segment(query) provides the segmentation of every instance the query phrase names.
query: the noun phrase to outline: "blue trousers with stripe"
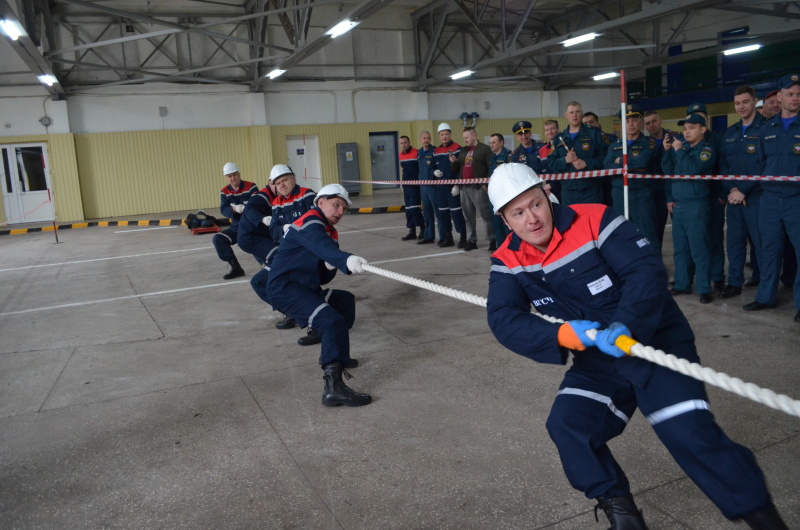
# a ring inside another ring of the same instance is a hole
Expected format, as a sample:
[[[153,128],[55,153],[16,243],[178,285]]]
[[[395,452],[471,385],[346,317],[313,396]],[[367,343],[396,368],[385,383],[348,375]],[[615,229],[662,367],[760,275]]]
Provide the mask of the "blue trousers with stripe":
[[[454,197],[451,193],[452,186],[448,185],[436,185],[436,190],[439,213],[438,218],[440,224],[439,227],[440,239],[451,233],[454,225],[456,232],[462,234],[466,234],[466,226],[459,196]]]
[[[233,245],[237,244],[237,230],[230,228],[223,230],[213,236],[212,243],[220,259],[224,261],[229,261],[236,257],[232,247]]]
[[[421,209],[421,191],[419,185],[407,185],[403,187],[405,212],[406,218],[406,227],[409,228],[420,227],[423,223],[423,217]]]
[[[321,338],[321,347],[320,362],[321,366],[337,361],[346,364],[350,357],[349,329],[353,326],[355,319],[355,297],[349,291],[329,289],[312,290],[294,283],[283,284],[280,289],[270,290],[269,301],[275,309],[294,318],[301,328],[310,327],[316,330]]]
[[[573,368],[568,371],[557,395],[547,422],[547,429],[559,452],[564,469],[570,484],[590,498],[623,496],[630,492],[629,480],[607,446],[607,442],[622,433],[637,406],[650,422],[656,434],[682,469],[715,504],[727,518],[734,520],[767,506],[770,500],[763,476],[751,451],[729,439],[716,423],[708,407],[708,400],[703,383],[663,367],[655,366],[644,387],[635,385],[611,371],[603,373]],[[686,349],[694,349],[693,344],[685,344]]]

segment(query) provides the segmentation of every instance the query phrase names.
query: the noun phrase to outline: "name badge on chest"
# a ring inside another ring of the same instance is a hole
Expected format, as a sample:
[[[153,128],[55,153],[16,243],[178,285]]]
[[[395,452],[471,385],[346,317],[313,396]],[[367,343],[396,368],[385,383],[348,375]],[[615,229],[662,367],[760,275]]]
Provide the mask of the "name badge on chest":
[[[592,295],[596,295],[605,290],[611,287],[613,284],[611,280],[608,275],[604,275],[604,276],[594,281],[587,284],[587,286],[590,291]]]

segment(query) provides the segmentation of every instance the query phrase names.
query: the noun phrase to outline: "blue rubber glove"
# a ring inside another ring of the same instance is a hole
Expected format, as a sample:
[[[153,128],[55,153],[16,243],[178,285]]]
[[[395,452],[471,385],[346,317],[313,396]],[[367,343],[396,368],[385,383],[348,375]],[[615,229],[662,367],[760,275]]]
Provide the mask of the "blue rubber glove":
[[[631,336],[631,333],[628,327],[623,324],[618,322],[614,322],[605,329],[599,332],[596,336],[596,347],[606,354],[618,358],[623,357],[626,355],[624,351],[617,347],[615,344],[616,339],[622,335]]]
[[[560,327],[558,333],[558,345],[574,351],[582,351],[589,347],[594,346],[595,342],[588,337],[585,332],[590,329],[596,329],[600,327],[600,323],[591,321],[581,320],[575,320],[564,323]]]

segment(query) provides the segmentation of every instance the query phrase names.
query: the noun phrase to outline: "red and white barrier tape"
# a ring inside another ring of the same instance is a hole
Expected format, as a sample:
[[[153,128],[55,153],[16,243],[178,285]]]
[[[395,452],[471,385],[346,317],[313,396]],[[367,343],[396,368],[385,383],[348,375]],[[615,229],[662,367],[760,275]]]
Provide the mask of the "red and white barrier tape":
[[[763,181],[777,181],[796,182],[800,181],[800,176],[770,176],[748,175],[667,175],[645,174],[637,174],[629,173],[627,178],[648,179],[688,179],[711,180],[740,180]]]
[[[770,176],[748,175],[674,175],[638,174],[628,172],[628,179],[687,179],[710,180],[739,180],[800,182],[800,176]],[[344,180],[341,182],[350,183],[396,185],[458,185],[487,184],[490,179],[439,179],[434,180],[390,181]],[[573,172],[569,173],[541,174],[540,176],[548,181],[581,179],[623,174],[623,169],[611,169],[607,170],[600,170]]]

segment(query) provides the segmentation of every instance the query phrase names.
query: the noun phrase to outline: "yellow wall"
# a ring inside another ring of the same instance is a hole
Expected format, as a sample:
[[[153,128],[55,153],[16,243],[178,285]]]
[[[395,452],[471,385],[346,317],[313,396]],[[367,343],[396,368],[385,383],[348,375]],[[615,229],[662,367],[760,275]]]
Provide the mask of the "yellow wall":
[[[281,126],[271,126],[273,151],[275,163],[285,163],[289,160],[286,148],[286,136],[318,136],[319,148],[321,177],[323,185],[339,181],[336,143],[358,143],[360,176],[362,180],[379,180],[373,178],[371,166],[369,136],[370,132],[398,132],[398,137],[404,135],[414,138],[419,135],[414,128],[418,125],[420,131],[426,127],[430,127],[430,122],[379,122],[373,123]],[[361,187],[361,194],[372,194],[372,186],[364,183]]]
[[[219,190],[228,183],[222,173],[222,166],[230,160],[239,165],[243,179],[256,182],[260,187],[265,187],[271,162],[271,135],[268,127],[227,128],[150,131],[76,135],[75,143],[86,219],[211,208],[219,207]]]
[[[0,138],[0,143],[6,144],[25,143],[46,143],[49,161],[52,190],[56,212],[56,217],[59,222],[69,222],[83,219],[83,209],[74,141],[74,134],[65,134],[37,135]],[[0,220],[6,219],[2,201],[0,201]]]

